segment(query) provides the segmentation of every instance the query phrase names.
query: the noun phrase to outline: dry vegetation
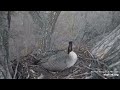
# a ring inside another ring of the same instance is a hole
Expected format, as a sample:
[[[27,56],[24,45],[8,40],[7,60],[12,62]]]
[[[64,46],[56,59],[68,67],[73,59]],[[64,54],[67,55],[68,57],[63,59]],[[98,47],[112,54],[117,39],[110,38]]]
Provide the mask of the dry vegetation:
[[[14,64],[12,65],[15,73],[14,76],[14,78],[21,79],[105,79],[116,78],[114,77],[108,77],[104,75],[105,73],[99,71],[108,71],[109,69],[107,65],[103,62],[95,58],[94,57],[90,52],[88,48],[86,47],[79,47],[79,49],[77,49],[78,60],[76,64],[72,67],[61,72],[51,72],[44,69],[39,65],[38,64],[39,60],[42,58],[46,57],[47,55],[47,53],[43,55],[39,54],[39,52],[38,51],[34,52],[34,55],[33,53],[26,55],[28,56],[22,57],[21,58],[20,62],[17,62],[15,59],[12,63]],[[53,52],[52,50],[51,52]]]

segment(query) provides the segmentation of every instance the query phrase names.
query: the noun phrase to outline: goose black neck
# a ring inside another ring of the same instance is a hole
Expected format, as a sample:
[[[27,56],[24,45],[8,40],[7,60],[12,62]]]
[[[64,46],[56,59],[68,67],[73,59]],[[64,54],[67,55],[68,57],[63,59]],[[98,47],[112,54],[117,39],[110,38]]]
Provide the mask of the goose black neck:
[[[68,55],[72,50],[72,41],[69,42],[68,51]]]

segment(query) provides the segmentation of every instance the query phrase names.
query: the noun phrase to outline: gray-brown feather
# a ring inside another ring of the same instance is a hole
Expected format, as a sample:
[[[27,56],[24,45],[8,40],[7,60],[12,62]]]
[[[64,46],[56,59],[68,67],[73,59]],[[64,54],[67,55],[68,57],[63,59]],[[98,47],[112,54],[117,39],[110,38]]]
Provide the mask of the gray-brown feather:
[[[69,58],[69,55],[65,52],[61,52],[55,55],[52,55],[47,61],[47,62],[41,64],[44,68],[52,71],[61,71],[67,68],[66,60],[67,62]]]

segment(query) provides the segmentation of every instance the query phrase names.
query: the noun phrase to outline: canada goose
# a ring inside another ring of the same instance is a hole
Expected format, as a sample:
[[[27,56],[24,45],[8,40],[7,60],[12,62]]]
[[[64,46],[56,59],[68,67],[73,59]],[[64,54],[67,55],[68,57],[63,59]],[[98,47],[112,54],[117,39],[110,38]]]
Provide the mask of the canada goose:
[[[77,55],[72,49],[72,41],[70,41],[69,44],[68,49],[68,53],[64,52],[63,51],[51,56],[52,57],[46,58],[49,59],[45,62],[41,63],[41,66],[46,69],[52,71],[61,71],[65,69],[69,68],[75,64],[77,60]]]

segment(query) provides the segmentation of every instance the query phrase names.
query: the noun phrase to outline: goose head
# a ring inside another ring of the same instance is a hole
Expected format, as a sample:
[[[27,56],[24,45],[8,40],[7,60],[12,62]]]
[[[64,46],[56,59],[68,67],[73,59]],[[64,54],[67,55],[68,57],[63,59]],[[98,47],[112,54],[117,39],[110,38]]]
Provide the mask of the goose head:
[[[67,63],[67,66],[68,68],[72,66],[76,63],[77,59],[77,55],[73,50],[72,45],[72,41],[69,41],[68,52],[69,57],[69,61],[65,63]]]

